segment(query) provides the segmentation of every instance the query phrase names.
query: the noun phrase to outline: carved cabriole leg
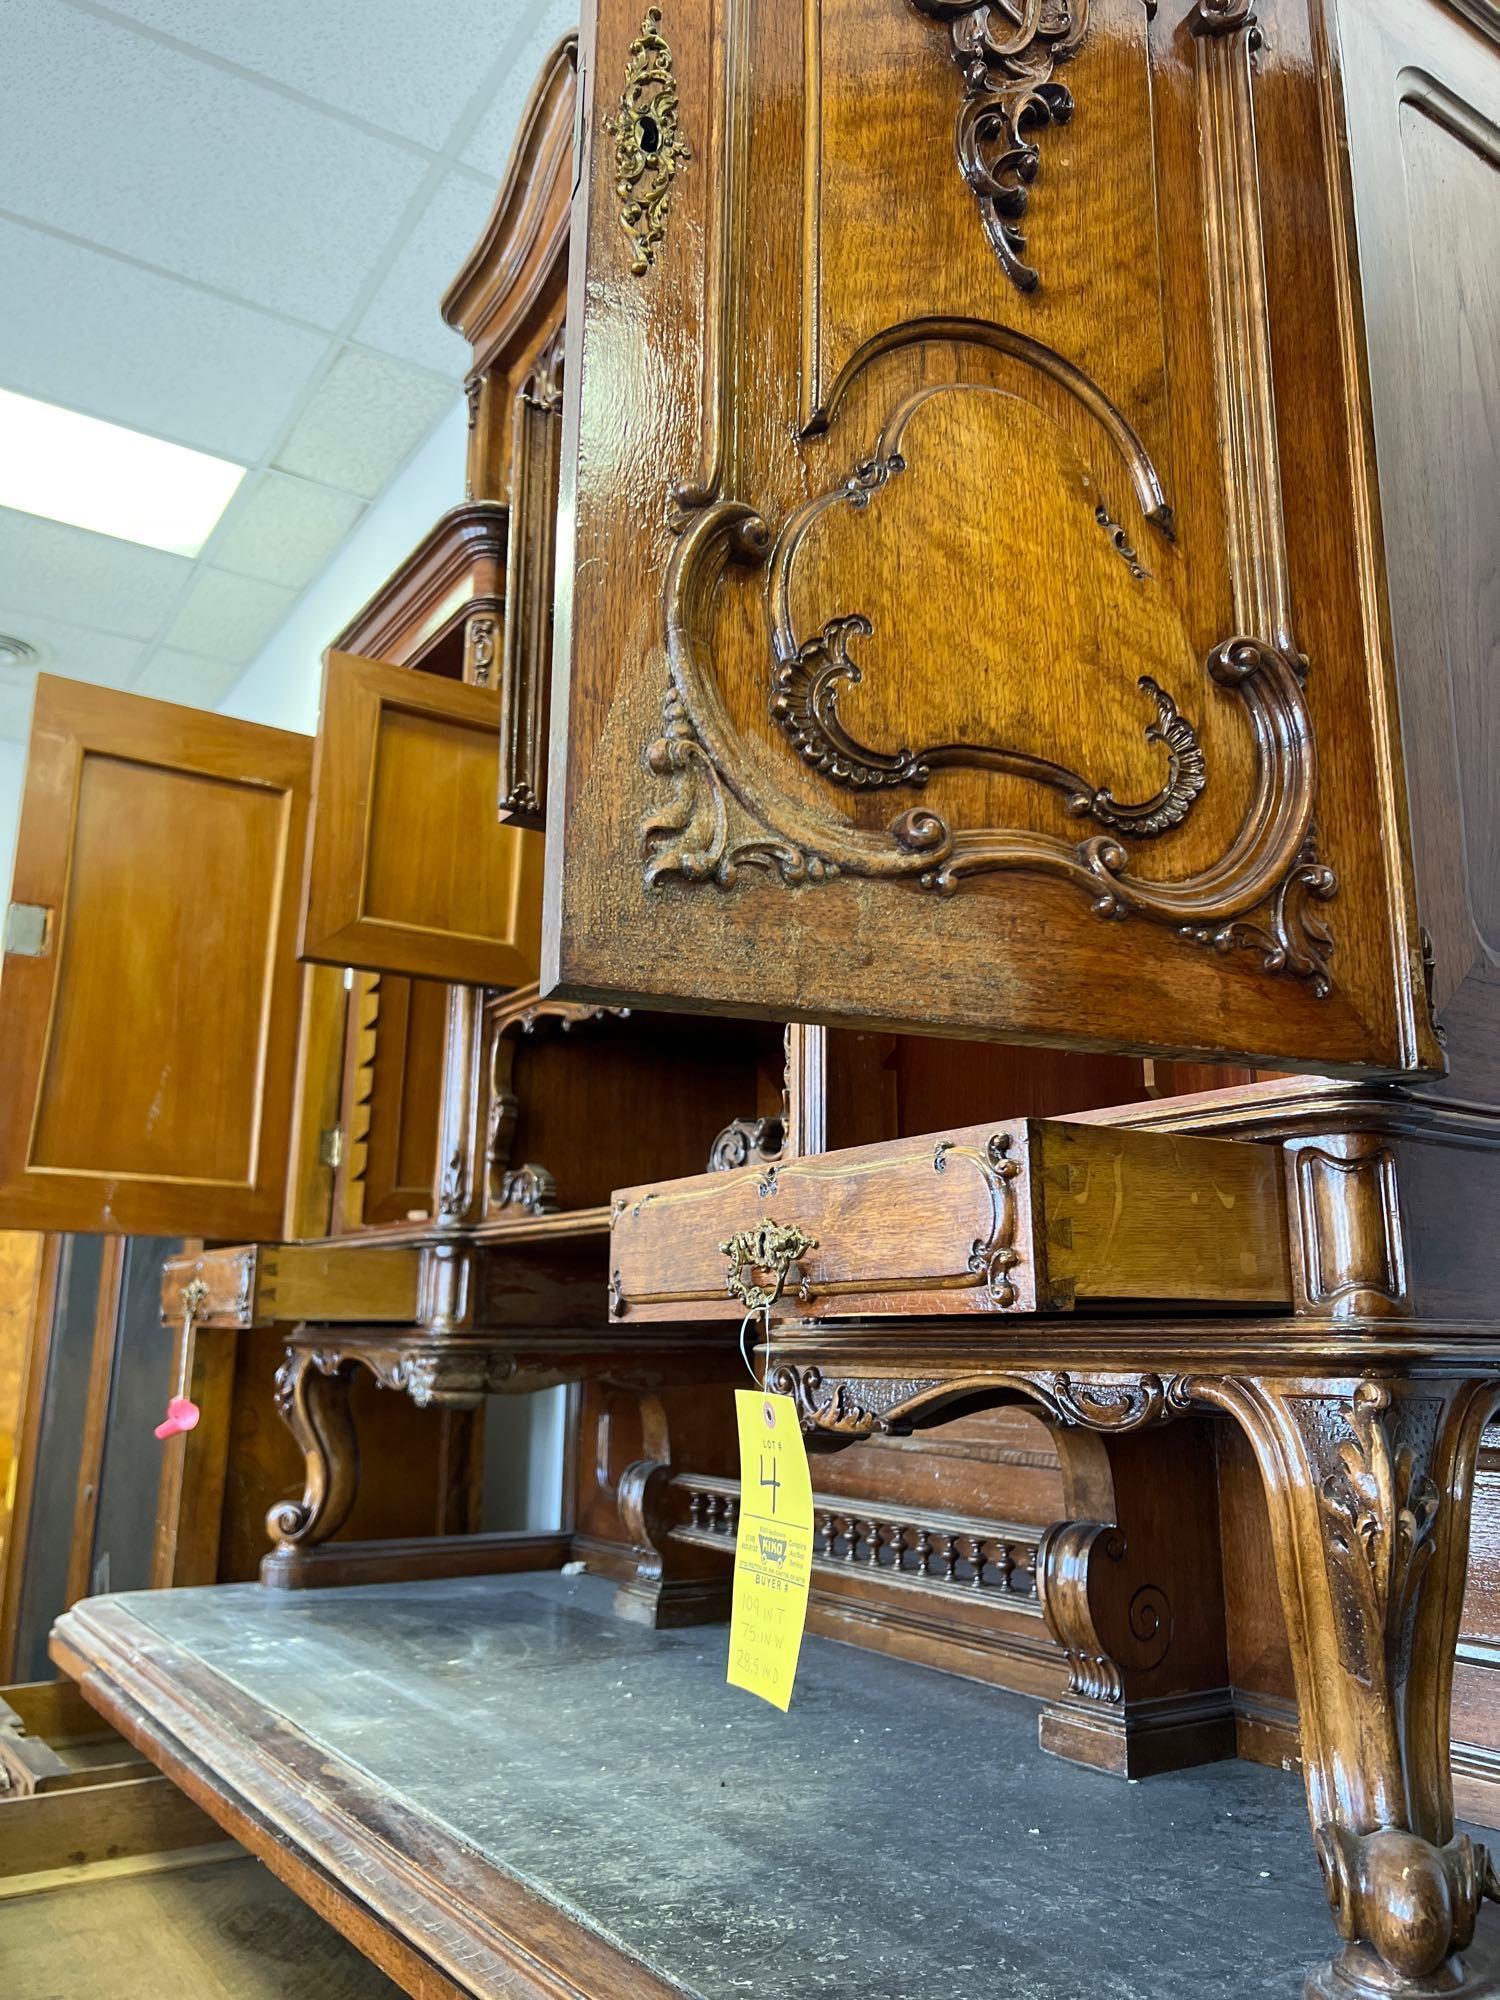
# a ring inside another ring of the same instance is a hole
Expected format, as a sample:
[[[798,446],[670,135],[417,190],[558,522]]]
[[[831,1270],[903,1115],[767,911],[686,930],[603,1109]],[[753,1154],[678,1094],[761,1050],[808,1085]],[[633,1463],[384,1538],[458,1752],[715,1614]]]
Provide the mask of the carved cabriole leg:
[[[358,1441],[349,1403],[355,1363],[340,1356],[328,1356],[312,1348],[290,1346],[275,1378],[275,1405],[303,1454],[305,1483],[302,1499],[279,1502],[267,1516],[267,1529],[275,1547],[262,1564],[262,1580],[273,1585],[282,1579],[279,1574],[296,1565],[299,1553],[329,1540],[347,1520],[356,1496],[359,1477]]]
[[[1067,1695],[1043,1708],[1038,1727],[1043,1750],[1120,1775],[1136,1777],[1235,1756],[1235,1724],[1227,1663],[1213,1446],[1206,1418],[1186,1418],[1162,1428],[1113,1434],[1050,1422],[1063,1475],[1066,1519],[1046,1531],[1037,1556],[1038,1585],[1049,1633],[1067,1654],[1070,1678]]]
[[[731,1428],[711,1402],[733,1409],[726,1390],[719,1388],[641,1394],[642,1457],[628,1465],[617,1480],[620,1516],[636,1550],[635,1573],[619,1585],[614,1599],[617,1616],[658,1628],[718,1622],[728,1618],[732,1581],[718,1552],[673,1540],[671,1531],[685,1515],[685,1502],[671,1484],[675,1471],[691,1468],[674,1460],[674,1431],[696,1434],[703,1419],[721,1442],[711,1461],[721,1470],[732,1461],[722,1454],[731,1447]],[[677,1459],[698,1457],[690,1446]]]
[[[1372,1378],[1357,1380],[1266,1377],[1194,1380],[1190,1393],[1234,1415],[1250,1438],[1263,1474],[1299,1697],[1305,1781],[1318,1856],[1344,1950],[1307,1981],[1308,2000],[1358,2000],[1358,1996],[1500,1995],[1500,1959],[1487,1945],[1468,1950],[1489,1868],[1486,1852],[1454,1834],[1448,1732],[1453,1669],[1466,1567],[1473,1470],[1481,1431],[1498,1398],[1492,1380]]]

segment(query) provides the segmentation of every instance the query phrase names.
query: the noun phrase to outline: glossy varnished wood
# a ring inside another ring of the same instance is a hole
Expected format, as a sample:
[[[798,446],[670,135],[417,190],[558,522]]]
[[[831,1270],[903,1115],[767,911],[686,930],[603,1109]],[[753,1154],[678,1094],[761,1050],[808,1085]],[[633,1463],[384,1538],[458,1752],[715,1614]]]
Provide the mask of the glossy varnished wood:
[[[43,676],[38,684],[12,896],[51,911],[47,947],[40,956],[7,955],[0,1008],[8,1081],[0,1100],[0,1218],[19,1227],[38,1217],[47,1228],[255,1237],[279,1234],[287,1180],[300,985],[294,946],[311,751],[306,739],[198,711]]]
[[[620,104],[642,22],[630,0],[606,0],[585,46],[585,147],[574,229],[558,647],[545,979],[564,993],[1068,1043],[1246,1056],[1320,1069],[1436,1068],[1403,842],[1405,802],[1385,663],[1372,643],[1355,560],[1371,497],[1350,472],[1364,389],[1337,366],[1353,238],[1331,204],[1281,200],[1286,185],[1320,188],[1338,147],[1306,57],[1306,0],[1285,0],[1255,35],[1243,9],[1097,4],[1083,14],[1064,76],[1075,110],[1037,139],[1036,182],[1020,194],[1035,289],[1022,289],[997,251],[948,135],[965,91],[940,10],[897,0],[820,0],[793,19],[767,0],[680,4],[660,27],[671,56],[673,133],[686,145],[646,259],[622,224]],[[1157,813],[1115,812],[1162,789]]]
[[[494,823],[494,762],[499,698],[493,691],[331,652],[326,661],[314,777],[314,802],[300,950],[305,959],[510,988],[534,977],[540,918],[540,857],[538,836]]]

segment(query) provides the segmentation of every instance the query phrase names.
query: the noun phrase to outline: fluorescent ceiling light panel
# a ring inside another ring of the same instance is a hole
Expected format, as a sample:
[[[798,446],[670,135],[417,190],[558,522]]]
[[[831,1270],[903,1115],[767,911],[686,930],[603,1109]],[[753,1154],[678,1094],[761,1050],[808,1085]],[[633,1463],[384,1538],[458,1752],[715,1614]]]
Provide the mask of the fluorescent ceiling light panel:
[[[244,475],[245,468],[213,456],[8,391],[0,390],[0,505],[190,558],[199,554]]]

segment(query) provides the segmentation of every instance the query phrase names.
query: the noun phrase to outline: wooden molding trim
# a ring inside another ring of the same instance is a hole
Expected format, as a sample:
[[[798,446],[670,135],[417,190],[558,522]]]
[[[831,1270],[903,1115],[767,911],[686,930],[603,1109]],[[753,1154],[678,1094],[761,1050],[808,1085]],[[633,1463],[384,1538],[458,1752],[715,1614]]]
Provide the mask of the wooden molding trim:
[[[53,1628],[52,1657],[80,1686],[87,1700],[214,1819],[416,2000],[463,2000],[482,1993],[504,1993],[508,2000],[680,2000],[680,1990],[595,1934],[569,1921],[560,1909],[289,1724],[269,1714],[233,1684],[137,1623],[123,1601],[97,1600],[75,1607]]]
[[[367,1541],[333,1542],[304,1548],[289,1544],[273,1549],[261,1563],[261,1584],[282,1589],[342,1586],[557,1569],[571,1557],[571,1538],[566,1532],[536,1533],[506,1531]]]

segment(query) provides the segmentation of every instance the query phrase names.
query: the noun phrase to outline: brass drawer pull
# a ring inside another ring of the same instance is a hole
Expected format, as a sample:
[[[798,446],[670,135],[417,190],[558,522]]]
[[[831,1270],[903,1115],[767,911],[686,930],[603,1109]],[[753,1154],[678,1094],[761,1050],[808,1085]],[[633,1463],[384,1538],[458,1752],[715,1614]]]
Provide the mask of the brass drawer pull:
[[[726,1281],[728,1292],[752,1312],[772,1307],[781,1297],[790,1271],[800,1258],[819,1245],[795,1225],[783,1226],[766,1217],[754,1229],[740,1232],[718,1246],[731,1265]],[[752,1282],[756,1272],[775,1273],[774,1287]]]

